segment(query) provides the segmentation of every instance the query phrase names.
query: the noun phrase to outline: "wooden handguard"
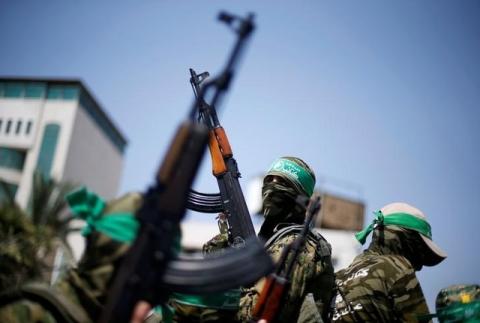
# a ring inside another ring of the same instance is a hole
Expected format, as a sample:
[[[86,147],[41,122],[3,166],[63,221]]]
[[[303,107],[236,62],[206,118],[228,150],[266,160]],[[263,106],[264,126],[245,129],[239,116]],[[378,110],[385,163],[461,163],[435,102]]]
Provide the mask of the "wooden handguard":
[[[225,158],[229,158],[233,156],[232,150],[227,137],[225,131],[222,127],[218,127],[210,130],[209,137],[209,147],[212,163],[212,171],[215,177],[225,173],[227,171],[227,167],[225,163]]]
[[[190,137],[192,133],[192,128],[194,125],[188,121],[184,121],[179,127],[172,142],[171,143],[163,162],[157,173],[156,177],[159,183],[163,183],[164,184],[169,182],[173,174],[173,172],[178,165],[178,161],[182,154],[187,141]]]
[[[252,316],[254,320],[258,320],[262,319],[269,323],[274,321],[277,315],[282,302],[283,296],[287,281],[284,279],[275,275],[270,275],[272,276],[267,277],[263,288],[260,294],[256,304],[253,311]]]

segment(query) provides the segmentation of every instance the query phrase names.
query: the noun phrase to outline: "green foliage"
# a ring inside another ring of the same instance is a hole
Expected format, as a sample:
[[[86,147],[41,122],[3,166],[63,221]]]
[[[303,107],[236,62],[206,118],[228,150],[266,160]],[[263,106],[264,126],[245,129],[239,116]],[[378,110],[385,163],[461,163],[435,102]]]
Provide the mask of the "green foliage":
[[[72,252],[66,241],[68,233],[74,230],[68,226],[73,217],[66,210],[66,204],[64,197],[74,186],[70,183],[62,183],[43,176],[38,172],[34,173],[31,206],[27,211],[22,210],[14,201],[14,197],[8,190],[8,186],[0,180],[0,187],[4,192],[6,197],[0,204],[0,289],[13,288],[29,280],[48,279],[51,269],[51,261],[54,257],[54,253],[59,245],[66,247],[66,252]]]
[[[37,257],[38,250],[41,243],[40,233],[22,210],[17,205],[8,203],[3,203],[0,208],[0,290],[4,290],[8,288],[17,286],[26,280],[39,278],[41,274],[42,268],[41,263]]]
[[[29,214],[34,224],[39,227],[44,227],[49,234],[50,238],[57,237],[67,245],[66,240],[68,233],[74,230],[69,227],[69,223],[74,219],[66,210],[67,206],[64,196],[73,189],[74,185],[69,182],[58,182],[51,178],[44,176],[38,171],[34,173],[33,182],[33,187],[32,202]]]

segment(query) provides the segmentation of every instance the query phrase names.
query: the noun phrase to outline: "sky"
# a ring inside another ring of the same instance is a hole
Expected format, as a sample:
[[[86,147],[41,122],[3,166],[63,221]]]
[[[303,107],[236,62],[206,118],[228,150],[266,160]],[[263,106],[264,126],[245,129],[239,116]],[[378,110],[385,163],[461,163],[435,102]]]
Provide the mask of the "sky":
[[[231,87],[219,108],[219,117],[226,130],[242,175],[241,184],[245,188],[249,180],[262,174],[278,156],[293,155],[304,159],[317,173],[317,187],[329,187],[366,203],[366,225],[373,219],[372,212],[391,202],[402,201],[418,207],[427,215],[433,231],[433,238],[450,256],[438,266],[423,269],[418,275],[430,307],[440,288],[459,283],[480,283],[479,236],[480,166],[480,2],[474,0],[376,1],[249,1],[26,1],[0,0],[0,75],[81,79],[129,141],[119,193],[144,190],[151,182],[179,122],[185,118],[193,100],[188,69],[193,67],[198,73],[208,70],[213,76],[222,70],[235,40],[235,35],[215,18],[221,9],[244,17],[249,11],[255,14],[256,28],[242,59]],[[218,191],[206,157],[195,183],[196,190],[211,192]]]

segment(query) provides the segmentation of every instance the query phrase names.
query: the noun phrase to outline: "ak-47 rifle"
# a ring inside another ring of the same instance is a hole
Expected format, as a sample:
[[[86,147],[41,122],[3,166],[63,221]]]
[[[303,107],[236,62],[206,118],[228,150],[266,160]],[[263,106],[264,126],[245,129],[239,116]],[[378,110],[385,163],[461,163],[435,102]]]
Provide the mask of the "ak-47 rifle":
[[[200,102],[207,90],[212,90],[212,104],[216,103],[228,88],[238,58],[246,40],[254,28],[252,15],[244,19],[221,13],[220,20],[238,20],[239,25],[237,42],[224,70],[219,77],[204,86],[194,103],[187,119],[180,126],[155,177],[155,182],[144,195],[144,202],[136,215],[140,223],[140,230],[115,276],[100,322],[129,322],[136,302],[143,300],[155,305],[164,303],[172,291],[199,294],[224,290],[254,281],[271,270],[271,259],[255,241],[247,242],[247,247],[215,259],[201,260],[188,260],[174,259],[173,243],[179,232],[179,224],[185,213],[188,194],[206,148],[209,136],[209,129],[202,123],[195,122],[195,115]],[[242,267],[246,262],[245,258],[256,257],[247,262],[260,262],[259,268],[250,265],[248,269],[254,272],[245,272]]]
[[[254,321],[266,320],[262,322],[268,323],[275,322],[285,296],[288,292],[289,285],[292,271],[300,251],[305,243],[315,217],[321,208],[320,197],[315,195],[310,201],[306,210],[306,216],[303,228],[299,235],[291,244],[286,246],[283,250],[281,256],[274,273],[267,277],[252,314]],[[300,196],[297,199],[297,203],[304,205],[308,202],[308,198]]]
[[[190,194],[188,208],[202,212],[221,212],[223,217],[219,219],[219,224],[225,221],[228,228],[229,244],[235,247],[243,246],[246,239],[256,237],[254,228],[239,181],[240,173],[225,131],[219,122],[214,104],[208,104],[204,99],[199,96],[200,90],[200,84],[209,76],[209,72],[204,72],[199,75],[190,67],[190,72],[191,76],[190,81],[194,94],[199,102],[198,107],[198,119],[208,127],[209,131],[209,147],[212,163],[212,171],[217,180],[220,193],[216,197],[216,208],[214,202],[215,194],[204,194],[193,191]]]

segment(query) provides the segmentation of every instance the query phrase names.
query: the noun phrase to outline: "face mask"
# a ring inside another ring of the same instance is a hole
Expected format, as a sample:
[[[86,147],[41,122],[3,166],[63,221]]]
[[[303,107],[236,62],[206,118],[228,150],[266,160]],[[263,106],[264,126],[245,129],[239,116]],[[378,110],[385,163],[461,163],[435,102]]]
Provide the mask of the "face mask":
[[[383,249],[388,253],[393,253],[402,255],[408,259],[415,271],[420,271],[423,266],[423,261],[425,254],[425,244],[417,232],[406,230],[398,230],[386,227],[381,229],[377,229],[376,233],[372,242],[374,249]]]
[[[403,243],[405,251],[405,255],[412,265],[416,271],[420,271],[423,267],[423,263],[425,258],[428,251],[428,248],[417,232],[404,232],[405,241]]]
[[[295,189],[291,188],[279,183],[270,182],[265,184],[262,189],[263,211],[265,218],[280,217],[284,217],[291,213],[295,206],[295,199],[298,194]]]

